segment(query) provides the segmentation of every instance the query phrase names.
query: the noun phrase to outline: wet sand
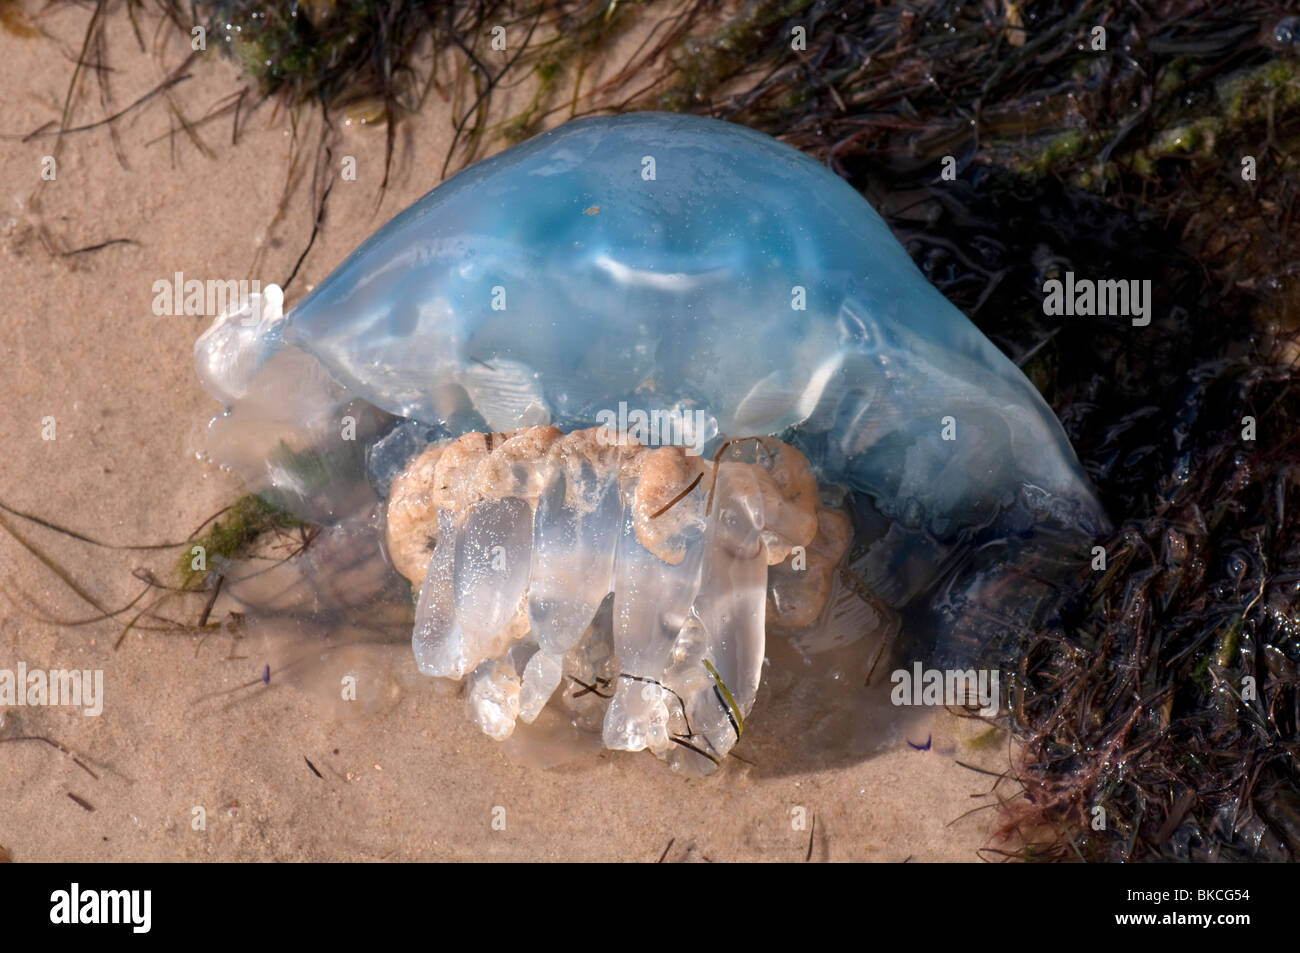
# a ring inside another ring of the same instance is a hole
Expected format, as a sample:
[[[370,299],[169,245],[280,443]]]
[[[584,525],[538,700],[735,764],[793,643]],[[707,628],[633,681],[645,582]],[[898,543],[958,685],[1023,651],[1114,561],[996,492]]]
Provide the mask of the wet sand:
[[[370,679],[372,704],[344,706],[300,678],[217,695],[257,680],[277,649],[216,635],[132,631],[116,649],[122,619],[71,626],[40,620],[32,603],[65,622],[97,613],[7,532],[0,532],[0,669],[90,669],[104,672],[103,714],[92,718],[67,708],[21,707],[0,712],[0,843],[16,861],[109,860],[651,860],[670,859],[803,861],[810,847],[816,860],[976,860],[996,812],[965,813],[988,802],[992,780],[956,764],[958,760],[999,771],[1009,764],[1005,742],[975,748],[969,740],[983,728],[941,712],[917,719],[877,705],[860,714],[879,751],[848,760],[815,752],[782,764],[792,743],[759,701],[739,753],[750,757],[703,781],[680,778],[650,756],[599,754],[549,769],[527,766],[471,726],[453,687],[418,677],[408,649],[373,648],[347,661]],[[165,102],[156,97],[112,125],[64,137],[54,180],[37,189],[53,138],[21,136],[58,119],[89,10],[62,8],[38,20],[49,36],[23,40],[0,34],[5,120],[0,159],[6,206],[0,214],[0,273],[5,293],[0,332],[5,413],[0,416],[0,501],[102,541],[120,544],[178,540],[244,491],[237,478],[195,457],[196,433],[218,409],[194,378],[191,347],[209,318],[153,315],[153,282],[174,276],[283,282],[308,240],[313,214],[310,173],[299,176],[283,218],[272,222],[292,156],[289,117],[268,102],[246,117],[232,146],[230,115],[197,129],[209,155],[173,128]],[[343,128],[336,154],[356,157],[357,181],[338,180],[330,197],[328,219],[287,296],[291,305],[382,223],[436,184],[452,128],[448,108],[431,96],[429,109],[399,126],[392,185],[376,211],[385,139],[382,127]],[[89,597],[116,609],[138,594],[137,566],[167,578],[174,554],[94,547],[5,514],[7,523],[69,571]],[[158,84],[165,66],[137,49],[124,12],[109,22],[114,109],[131,103]],[[212,58],[170,91],[178,108],[195,120],[245,82],[231,63]],[[94,122],[105,114],[93,76],[87,76],[71,125]],[[164,45],[163,64],[179,63],[187,48],[177,40]],[[70,256],[51,254],[121,238],[132,241]],[[167,609],[190,621],[201,606],[191,600]],[[307,147],[316,141],[310,122],[299,134]],[[49,737],[73,755],[23,736]]]

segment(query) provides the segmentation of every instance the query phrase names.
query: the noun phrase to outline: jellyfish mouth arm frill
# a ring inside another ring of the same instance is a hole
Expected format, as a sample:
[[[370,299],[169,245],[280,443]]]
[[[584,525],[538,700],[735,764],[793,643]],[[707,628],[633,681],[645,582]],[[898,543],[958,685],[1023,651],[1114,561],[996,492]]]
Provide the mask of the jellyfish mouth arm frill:
[[[472,715],[487,734],[504,739],[519,720],[532,722],[564,682],[587,685],[602,677],[612,686],[600,733],[607,748],[651,751],[679,764],[724,757],[736,741],[756,696],[764,653],[768,604],[777,598],[783,621],[814,625],[824,615],[827,598],[826,569],[838,564],[848,544],[847,517],[820,504],[814,477],[802,453],[774,438],[764,438],[715,465],[676,447],[645,447],[623,434],[612,443],[603,427],[563,433],[547,426],[501,434],[472,433],[427,448],[396,478],[387,504],[386,541],[390,556],[420,593],[413,648],[425,674],[467,680]],[[769,572],[812,548],[817,554],[814,572],[786,571],[778,595],[769,589]]]

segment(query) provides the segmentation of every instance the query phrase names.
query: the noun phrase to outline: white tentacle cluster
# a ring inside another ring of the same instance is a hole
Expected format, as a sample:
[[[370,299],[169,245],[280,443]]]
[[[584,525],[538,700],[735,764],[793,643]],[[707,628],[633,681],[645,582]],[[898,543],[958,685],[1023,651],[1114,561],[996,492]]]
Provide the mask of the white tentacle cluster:
[[[394,566],[420,589],[413,643],[418,665],[427,675],[467,680],[471,711],[478,725],[493,738],[508,738],[519,719],[531,724],[567,679],[577,690],[559,693],[577,723],[600,728],[606,748],[652,751],[681,765],[701,757],[715,763],[737,742],[759,686],[767,624],[799,629],[821,618],[852,530],[844,513],[821,505],[816,479],[801,452],[771,436],[732,441],[710,462],[674,446],[645,447],[629,436],[595,428],[563,433],[554,427],[537,426],[506,433],[471,433],[432,446],[414,458],[392,484],[387,510],[387,544]]]

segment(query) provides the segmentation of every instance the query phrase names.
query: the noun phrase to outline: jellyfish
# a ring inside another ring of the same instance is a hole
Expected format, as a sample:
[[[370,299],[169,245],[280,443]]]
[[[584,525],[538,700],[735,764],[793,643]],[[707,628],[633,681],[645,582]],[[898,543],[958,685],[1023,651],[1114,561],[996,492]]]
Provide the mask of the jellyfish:
[[[201,383],[226,408],[207,432],[211,455],[300,516],[350,529],[411,585],[413,662],[424,675],[462,682],[474,723],[498,740],[555,706],[614,750],[649,751],[685,770],[712,770],[740,739],[760,689],[769,639],[839,640],[929,596],[953,558],[991,540],[1022,537],[1048,527],[1085,538],[1106,529],[1106,517],[1052,411],[1014,364],[928,282],[874,209],[838,176],[788,145],[736,124],[685,115],[639,113],[573,121],[460,172],[387,223],[286,314],[275,299],[254,300],[215,321],[195,344]]]

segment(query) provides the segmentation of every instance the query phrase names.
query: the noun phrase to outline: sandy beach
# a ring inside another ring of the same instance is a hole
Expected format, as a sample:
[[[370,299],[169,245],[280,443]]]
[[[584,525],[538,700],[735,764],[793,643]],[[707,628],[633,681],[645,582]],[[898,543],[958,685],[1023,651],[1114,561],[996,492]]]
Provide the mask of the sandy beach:
[[[10,532],[0,532],[0,668],[103,670],[102,715],[62,707],[16,706],[0,711],[0,844],[15,861],[595,860],[977,861],[998,818],[988,794],[995,780],[957,762],[996,772],[1009,768],[1007,739],[942,711],[920,718],[877,704],[855,714],[869,740],[842,758],[821,750],[800,754],[777,705],[765,709],[763,688],[738,759],[704,781],[680,778],[651,756],[601,753],[549,768],[533,766],[468,723],[454,686],[418,676],[408,646],[374,646],[322,664],[304,677],[279,678],[285,647],[227,633],[132,631],[116,645],[129,615],[69,626],[99,613]],[[308,172],[290,173],[296,145],[289,112],[249,95],[234,144],[230,114],[194,128],[199,143],[178,130],[163,95],[144,102],[113,123],[62,137],[53,181],[41,181],[56,137],[26,134],[58,123],[89,9],[62,6],[36,18],[42,37],[0,36],[4,139],[0,146],[0,268],[6,299],[1,312],[0,502],[102,542],[122,545],[177,541],[245,491],[237,478],[196,456],[197,434],[220,408],[198,385],[191,350],[210,318],[153,314],[153,282],[174,276],[284,282],[309,240],[314,212],[311,167],[319,127],[306,109],[296,135]],[[432,96],[425,110],[399,125],[390,187],[375,207],[384,167],[385,129],[357,123],[338,129],[334,158],[355,157],[356,179],[336,182],[319,235],[287,292],[291,305],[381,224],[435,185],[452,133],[449,107]],[[115,610],[140,593],[139,567],[168,580],[176,553],[91,546],[5,512],[5,523],[69,574],[89,597]],[[189,51],[178,35],[162,41],[162,53],[140,52],[123,10],[107,22],[112,102],[106,107],[93,74],[84,73],[69,125],[89,125],[146,95]],[[165,94],[194,123],[248,83],[230,61],[202,58]],[[363,674],[365,705],[333,702],[338,665]],[[202,605],[189,596],[166,609],[190,620]],[[282,217],[275,212],[287,182],[291,192]]]

